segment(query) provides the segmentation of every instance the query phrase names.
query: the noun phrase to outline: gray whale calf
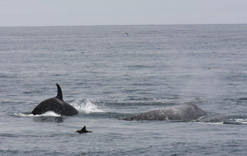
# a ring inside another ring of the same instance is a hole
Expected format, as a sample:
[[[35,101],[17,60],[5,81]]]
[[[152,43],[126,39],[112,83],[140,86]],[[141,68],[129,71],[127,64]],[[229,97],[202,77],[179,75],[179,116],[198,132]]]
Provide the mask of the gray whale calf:
[[[163,109],[155,110],[147,112],[135,114],[124,118],[124,120],[171,120],[188,121],[195,120],[201,117],[206,115],[207,113],[197,106],[198,105],[192,104],[184,104],[186,105],[181,105],[168,107]]]
[[[52,111],[56,113],[61,115],[65,115],[69,116],[71,115],[75,115],[79,113],[74,107],[63,101],[63,96],[61,88],[58,83],[57,85],[56,83],[57,87],[57,96],[49,99],[47,99],[43,101],[33,109],[32,113],[33,115],[37,115],[42,114],[48,111]]]

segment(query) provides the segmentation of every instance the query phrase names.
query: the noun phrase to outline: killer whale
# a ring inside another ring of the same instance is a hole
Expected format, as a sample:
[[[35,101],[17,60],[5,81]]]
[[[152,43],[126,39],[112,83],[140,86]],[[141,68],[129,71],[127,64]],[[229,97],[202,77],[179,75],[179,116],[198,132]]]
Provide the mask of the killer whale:
[[[195,120],[203,116],[207,116],[205,115],[208,114],[196,105],[194,104],[184,104],[186,105],[181,105],[168,107],[163,109],[155,110],[147,112],[140,113],[128,116],[122,119],[127,120],[169,120],[186,121],[190,121]]]
[[[65,115],[69,116],[71,115],[75,115],[79,113],[75,108],[64,101],[63,100],[63,96],[61,88],[58,83],[57,85],[56,83],[57,89],[57,96],[52,98],[47,99],[43,101],[38,105],[35,107],[31,113],[34,115],[37,115],[42,114],[48,111],[52,111],[56,113],[61,115]]]
[[[92,133],[92,131],[88,131],[86,128],[86,126],[85,126],[80,130],[75,131],[80,134],[85,133]]]

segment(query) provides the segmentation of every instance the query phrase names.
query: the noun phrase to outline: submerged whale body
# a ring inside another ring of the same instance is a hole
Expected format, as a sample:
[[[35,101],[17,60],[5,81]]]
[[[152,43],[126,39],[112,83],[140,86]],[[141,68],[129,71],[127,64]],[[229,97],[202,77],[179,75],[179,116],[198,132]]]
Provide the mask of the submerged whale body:
[[[42,114],[48,111],[52,111],[58,114],[63,115],[68,115],[66,116],[74,115],[78,114],[78,112],[74,107],[63,101],[63,96],[61,88],[57,83],[57,96],[49,99],[47,99],[43,101],[37,106],[33,109],[32,113],[33,115],[37,115]]]
[[[129,116],[124,118],[124,120],[171,120],[188,121],[195,120],[201,117],[206,115],[206,112],[204,111],[196,105],[194,104],[186,104],[184,105],[174,106],[165,108],[163,109],[155,110],[147,112],[137,114]]]

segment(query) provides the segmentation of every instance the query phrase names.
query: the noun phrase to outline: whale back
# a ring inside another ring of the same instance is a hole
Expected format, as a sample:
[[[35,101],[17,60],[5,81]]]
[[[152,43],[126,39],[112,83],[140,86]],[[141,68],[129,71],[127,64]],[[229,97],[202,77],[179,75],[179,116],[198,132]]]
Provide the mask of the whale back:
[[[78,114],[78,112],[74,107],[63,101],[55,97],[56,98],[51,98],[43,101],[37,106],[36,106],[32,112],[32,114],[36,115],[41,114],[42,114],[48,111],[52,111],[58,114],[65,115],[69,115],[67,116],[74,115]]]
[[[195,120],[201,117],[206,115],[206,112],[204,111],[196,105],[192,104],[185,104],[187,105],[182,105],[169,107],[162,109],[150,111],[148,112],[140,113],[126,117],[124,120],[171,120],[188,121]]]
[[[37,115],[42,114],[48,111],[52,111],[58,114],[61,114],[63,109],[63,106],[62,101],[57,98],[51,98],[43,101],[33,109],[32,114]]]

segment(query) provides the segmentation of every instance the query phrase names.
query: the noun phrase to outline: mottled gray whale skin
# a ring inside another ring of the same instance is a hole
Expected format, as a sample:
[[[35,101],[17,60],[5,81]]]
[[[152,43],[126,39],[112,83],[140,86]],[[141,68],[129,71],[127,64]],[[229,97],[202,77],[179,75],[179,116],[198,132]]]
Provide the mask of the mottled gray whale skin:
[[[206,116],[207,113],[197,106],[198,105],[192,104],[184,104],[186,105],[181,105],[168,107],[163,109],[155,110],[147,112],[135,114],[124,118],[124,120],[171,120],[186,121],[190,121],[195,120],[203,116]]]
[[[61,115],[65,115],[69,116],[71,115],[75,115],[79,113],[74,107],[63,101],[63,96],[61,88],[57,83],[57,96],[49,99],[47,99],[43,101],[33,109],[32,114],[35,115],[39,115],[44,113],[48,111],[52,111],[56,113]]]

